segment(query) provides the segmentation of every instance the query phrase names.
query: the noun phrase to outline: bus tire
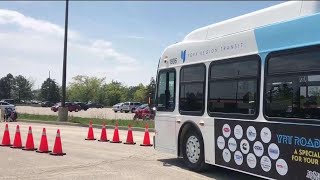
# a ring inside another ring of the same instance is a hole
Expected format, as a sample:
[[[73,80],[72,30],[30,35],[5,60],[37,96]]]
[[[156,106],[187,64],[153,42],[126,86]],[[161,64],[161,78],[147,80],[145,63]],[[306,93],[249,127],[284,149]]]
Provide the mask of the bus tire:
[[[193,171],[200,172],[206,169],[207,165],[205,164],[204,155],[204,146],[203,139],[199,131],[190,128],[183,138],[182,145],[182,153],[184,161],[188,168]]]

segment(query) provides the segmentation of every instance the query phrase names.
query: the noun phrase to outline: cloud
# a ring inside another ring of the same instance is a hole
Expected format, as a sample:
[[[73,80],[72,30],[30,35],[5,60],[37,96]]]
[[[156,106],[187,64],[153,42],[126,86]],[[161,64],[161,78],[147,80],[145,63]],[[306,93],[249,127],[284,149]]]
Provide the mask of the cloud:
[[[51,76],[61,83],[63,46],[63,37],[64,31],[62,27],[56,24],[46,21],[27,16],[16,11],[0,9],[0,47],[1,51],[0,56],[1,66],[5,68],[0,72],[0,78],[10,72],[16,75],[20,74],[29,77],[33,77],[36,81],[36,89],[48,76],[48,71],[51,70]],[[135,58],[128,55],[117,50],[113,47],[112,42],[102,39],[92,39],[76,31],[70,30],[71,36],[68,43],[68,48],[67,81],[70,81],[73,76],[81,74],[90,75],[107,76],[107,80],[120,80],[126,84],[132,85],[140,83],[142,79],[131,80],[133,74],[138,74],[141,70],[139,62]],[[15,25],[13,28],[2,30],[9,25]]]
[[[127,38],[132,39],[147,39],[145,37],[141,36],[129,35],[131,36],[127,36]]]
[[[61,27],[55,24],[42,20],[38,20],[31,17],[28,17],[16,11],[8,10],[4,9],[0,9],[0,24],[14,24],[19,26],[22,28],[29,29],[37,32],[49,34],[58,36],[63,37],[64,33],[64,28]],[[69,31],[68,34],[71,38],[76,38],[79,34],[73,31]]]

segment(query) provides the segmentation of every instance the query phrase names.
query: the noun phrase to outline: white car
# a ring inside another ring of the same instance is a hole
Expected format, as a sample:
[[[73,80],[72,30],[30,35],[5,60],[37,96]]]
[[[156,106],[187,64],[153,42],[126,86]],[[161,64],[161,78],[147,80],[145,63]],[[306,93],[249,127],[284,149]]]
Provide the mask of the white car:
[[[112,109],[115,113],[119,111],[122,112],[122,105],[125,103],[119,103],[115,105],[112,107]]]
[[[0,106],[1,110],[5,110],[5,108],[10,108],[14,110],[15,110],[15,105],[13,105],[3,101],[0,101]]]

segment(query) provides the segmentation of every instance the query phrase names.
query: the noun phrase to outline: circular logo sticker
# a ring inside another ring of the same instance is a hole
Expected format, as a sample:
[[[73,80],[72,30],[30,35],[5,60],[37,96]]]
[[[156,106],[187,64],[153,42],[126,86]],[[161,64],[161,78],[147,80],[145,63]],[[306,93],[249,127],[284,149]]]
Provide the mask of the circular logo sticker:
[[[234,152],[236,150],[237,146],[236,140],[234,138],[230,138],[228,142],[228,146],[230,150],[230,151]]]
[[[240,151],[236,151],[234,154],[234,160],[237,165],[241,165],[243,162],[243,156],[241,152]]]
[[[263,145],[260,141],[256,141],[253,146],[254,154],[259,157],[261,157],[262,156],[264,152],[264,148]]]
[[[272,143],[271,143],[268,148],[268,153],[271,159],[275,160],[279,157],[280,153],[279,148],[276,144]]]
[[[248,153],[250,149],[249,142],[245,139],[243,139],[240,143],[240,149],[243,154],[247,154]]]
[[[255,158],[254,154],[250,153],[247,155],[247,163],[250,168],[255,168],[257,163],[256,156]]]
[[[223,158],[225,162],[230,162],[231,158],[231,154],[229,150],[228,149],[224,149],[223,152]]]
[[[240,125],[236,125],[234,129],[234,134],[237,139],[241,139],[243,135],[243,130],[241,126]]]
[[[225,141],[223,137],[221,136],[220,135],[217,139],[217,145],[220,150],[224,149],[225,145]]]
[[[269,172],[271,169],[271,161],[269,157],[265,156],[264,155],[261,159],[260,165],[261,163],[261,167],[265,172]]]
[[[265,143],[269,143],[271,140],[271,132],[269,128],[265,127],[261,130],[260,134],[261,138],[261,140]]]
[[[256,130],[253,126],[249,126],[247,129],[247,136],[249,140],[250,141],[254,141],[255,140],[257,135]]]
[[[229,125],[228,124],[224,124],[222,129],[223,135],[224,137],[228,138],[229,137],[231,133],[231,129]]]
[[[288,167],[286,161],[282,159],[278,159],[276,162],[276,169],[279,174],[283,176],[287,174],[288,170]]]

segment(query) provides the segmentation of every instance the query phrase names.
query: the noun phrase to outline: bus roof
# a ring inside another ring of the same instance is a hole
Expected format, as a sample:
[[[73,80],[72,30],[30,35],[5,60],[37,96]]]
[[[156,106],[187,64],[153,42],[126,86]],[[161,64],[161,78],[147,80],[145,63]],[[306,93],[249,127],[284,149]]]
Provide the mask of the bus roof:
[[[218,38],[236,33],[241,32],[260,27],[289,20],[308,15],[313,14],[320,12],[320,1],[290,1],[273,6],[260,10],[240,16],[230,19],[214,24],[194,30],[185,37],[183,41],[200,41]]]
[[[218,60],[255,54],[267,53],[273,51],[316,44],[320,44],[320,36],[315,36],[320,30],[320,26],[318,22],[320,21],[320,1],[296,1],[292,2],[287,2],[251,13],[198,29],[187,35],[183,41],[169,46],[163,51],[159,62],[158,69],[162,69],[189,64],[193,64],[201,62],[209,62]]]

